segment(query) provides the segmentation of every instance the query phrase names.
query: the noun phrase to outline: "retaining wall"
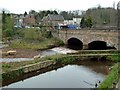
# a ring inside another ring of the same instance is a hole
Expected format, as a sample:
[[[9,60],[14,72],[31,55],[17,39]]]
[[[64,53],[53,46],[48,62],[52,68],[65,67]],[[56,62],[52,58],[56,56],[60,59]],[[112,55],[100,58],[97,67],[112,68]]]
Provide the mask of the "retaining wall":
[[[48,67],[49,66],[57,64],[56,63],[56,61],[48,60],[46,61],[41,62],[34,64],[28,65],[20,67],[21,68],[14,69],[8,72],[3,72],[2,75],[2,80],[11,79],[12,79],[23,74],[27,73],[38,70],[44,68]]]

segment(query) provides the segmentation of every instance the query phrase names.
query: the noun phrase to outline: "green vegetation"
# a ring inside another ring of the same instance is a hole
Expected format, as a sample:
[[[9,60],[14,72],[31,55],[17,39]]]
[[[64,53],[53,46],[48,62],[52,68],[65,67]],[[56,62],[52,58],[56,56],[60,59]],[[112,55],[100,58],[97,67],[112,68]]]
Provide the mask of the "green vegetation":
[[[53,14],[57,15],[59,13],[55,10],[51,11],[53,10],[46,10],[40,11],[38,12],[34,10],[30,10],[29,13],[30,14],[31,14],[35,15],[35,19],[37,24],[41,21],[43,17],[48,15],[49,14]],[[26,14],[26,13],[27,12],[23,13]]]
[[[119,64],[120,60],[120,54],[115,54],[117,55],[109,56],[108,55],[107,59],[115,62],[119,62],[116,64],[115,64],[107,77],[103,82],[103,83],[100,84],[99,89],[102,90],[104,88],[112,88],[114,82],[115,83],[117,84],[118,81],[120,76],[120,62]]]
[[[6,14],[3,10],[2,21],[2,31],[3,29],[2,34],[3,32],[2,36],[4,40],[10,40],[11,38],[14,34],[14,28],[13,27],[14,23],[13,19],[10,14]]]
[[[74,54],[116,54],[116,56],[119,52],[120,54],[120,51],[112,50],[81,50],[76,53],[71,53]]]
[[[31,42],[23,40],[15,40],[11,43],[9,47],[13,48],[17,48],[30,49],[36,49],[36,50],[40,49],[41,50],[51,48],[57,46],[63,45],[63,42],[58,39],[54,38],[50,38],[48,39],[44,39],[44,41],[38,42],[34,42],[36,41]]]
[[[90,17],[86,18],[83,17],[81,21],[80,26],[82,28],[87,28],[87,27],[91,28],[93,24],[92,22],[92,18],[89,16]]]
[[[2,72],[6,72],[10,71],[14,69],[16,69],[20,67],[28,65],[33,64],[40,62],[44,61],[42,60],[44,59],[39,60],[37,59],[35,60],[25,61],[19,62],[15,62],[3,63],[2,66]]]
[[[41,59],[48,60],[53,60],[57,62],[58,63],[65,64],[69,64],[73,62],[74,60],[75,62],[75,58],[74,58],[71,56],[62,54],[58,54],[56,55],[48,56]]]
[[[116,55],[109,56],[108,55],[107,60],[110,60],[116,62],[120,62],[120,54],[116,54]]]
[[[16,78],[18,76],[23,75],[23,68],[22,67],[27,65],[34,64],[34,65],[39,62],[50,60],[53,61],[53,59],[56,63],[63,64],[68,64],[73,62],[74,59],[75,61],[75,59],[67,55],[63,55],[59,54],[58,55],[48,56],[50,57],[45,57],[37,59],[30,61],[18,62],[20,63],[16,62],[5,63],[2,65],[3,71],[1,80],[2,78],[2,80],[6,79],[4,80]]]
[[[67,55],[59,54],[56,55],[48,56],[41,58],[39,58],[34,60],[19,62],[15,62],[3,63],[2,66],[2,70],[3,72],[7,72],[11,70],[16,69],[23,66],[33,64],[47,60],[53,60],[57,62],[57,63],[66,64],[72,63],[72,62],[76,59]]]
[[[98,26],[103,25],[108,25],[115,26],[117,22],[117,17],[116,19],[117,15],[117,10],[113,8],[103,8],[99,7],[97,8],[92,8],[87,10],[84,16],[85,17],[89,17],[89,15],[92,19],[94,25],[100,25]]]
[[[52,35],[50,31],[44,31],[32,28],[28,28],[30,29],[19,29],[14,32],[14,35],[11,40],[9,44],[9,47],[12,48],[16,48],[31,49],[45,49],[57,46],[64,45],[63,41],[60,40],[56,38],[52,37]]]
[[[113,83],[117,83],[119,79],[118,68],[118,64],[119,63],[115,64],[107,77],[100,85],[99,88],[101,90],[104,88],[104,89],[107,88],[112,88]]]
[[[20,29],[14,28],[14,20],[12,16],[10,15],[12,14],[6,13],[3,11],[3,15],[2,20],[3,25],[0,25],[3,30],[0,29],[0,37],[2,34],[2,37],[1,37],[3,41],[4,42],[9,44],[10,46],[10,48],[19,48],[34,49],[45,49],[50,48],[56,46],[63,45],[63,42],[60,40],[56,38],[52,37],[51,30],[50,32],[47,28],[43,30],[44,29],[30,28],[24,28]],[[47,14],[50,13],[52,13],[52,10],[51,12],[47,12]],[[53,12],[57,14],[56,10],[55,12],[54,10]],[[34,11],[29,12],[32,13],[34,13]]]

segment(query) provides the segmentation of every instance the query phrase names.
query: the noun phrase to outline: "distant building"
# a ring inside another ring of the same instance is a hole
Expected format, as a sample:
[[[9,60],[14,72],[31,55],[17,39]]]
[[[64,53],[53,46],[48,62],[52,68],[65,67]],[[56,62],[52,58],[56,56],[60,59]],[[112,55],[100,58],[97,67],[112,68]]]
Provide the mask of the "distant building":
[[[48,14],[47,16],[43,17],[42,22],[41,22],[43,26],[48,26],[56,28],[54,27],[56,27],[60,24],[64,24],[64,17],[60,15],[56,15]]]
[[[64,24],[68,24],[66,25],[70,24],[74,24],[73,25],[76,23],[72,20],[64,20]]]
[[[76,25],[80,25],[81,19],[82,18],[73,18],[73,20],[64,20],[64,24],[69,24]]]
[[[17,28],[22,28],[28,26],[30,27],[35,25],[35,19],[34,15],[27,15],[25,16],[22,14],[18,15],[14,15],[14,26]]]
[[[24,25],[23,21],[24,19],[24,15],[14,15],[14,27],[18,28],[22,28]]]
[[[64,25],[67,25],[67,28],[72,29],[80,29],[80,26],[81,18],[73,18],[73,20],[64,20]]]
[[[77,25],[81,25],[80,24],[82,18],[73,18],[73,20]]]
[[[24,18],[23,22],[25,26],[34,26],[36,22],[35,23],[35,19],[34,15],[29,14],[31,15],[26,15]]]

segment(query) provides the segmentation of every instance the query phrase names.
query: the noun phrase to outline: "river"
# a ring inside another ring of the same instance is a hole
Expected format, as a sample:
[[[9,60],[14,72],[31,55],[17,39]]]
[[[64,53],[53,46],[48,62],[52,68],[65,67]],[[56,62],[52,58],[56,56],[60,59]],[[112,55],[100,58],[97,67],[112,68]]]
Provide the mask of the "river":
[[[40,54],[41,58],[47,56],[58,54],[65,54],[75,52],[77,51],[63,47],[56,47],[51,49],[40,51]],[[14,62],[27,61],[33,60],[33,58],[0,58],[0,62]]]
[[[107,74],[108,74],[109,70],[109,66],[110,68],[112,65],[112,63],[108,62],[91,61],[79,61],[76,65],[76,63],[69,65],[71,64],[61,67],[60,67],[57,69],[53,69],[49,71],[45,72],[42,72],[42,73],[38,71],[33,73],[33,75],[32,77],[32,73],[30,73],[31,75],[28,74],[24,77],[27,77],[27,78],[20,80],[10,84],[7,85],[9,86],[5,86],[2,88],[94,88],[96,83],[99,85],[98,83],[99,81],[101,82],[105,79]],[[27,76],[30,76],[29,79]],[[38,74],[35,74],[36,73]]]
[[[3,81],[3,88],[94,88],[96,83],[98,84],[99,80],[101,82],[105,79],[107,74],[108,74],[109,70],[109,69],[113,64],[111,62],[101,61],[97,61],[91,60],[93,61],[87,60],[85,61],[80,61],[76,63],[67,65],[65,66],[59,66],[61,67],[56,66],[54,67],[58,67],[57,69],[52,67],[53,68],[46,68],[46,69],[31,73],[26,74],[15,79],[16,80],[11,80]],[[69,49],[68,48],[60,47],[55,47],[57,48],[47,49],[49,50],[40,51],[41,58],[42,57],[50,55],[58,54],[59,53],[63,54],[75,52],[77,51]],[[11,62],[33,60],[32,58],[10,58],[3,58],[3,60],[7,62]]]

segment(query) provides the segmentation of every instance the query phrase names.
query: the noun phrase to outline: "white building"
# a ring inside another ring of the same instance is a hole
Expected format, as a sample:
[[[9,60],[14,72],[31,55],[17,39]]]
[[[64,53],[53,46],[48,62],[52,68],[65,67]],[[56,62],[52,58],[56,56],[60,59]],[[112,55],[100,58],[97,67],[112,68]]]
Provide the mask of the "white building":
[[[64,20],[64,24],[68,24],[66,25],[70,24],[75,25],[80,25],[81,19],[83,18],[73,18],[73,20]]]
[[[64,20],[64,24],[68,24],[66,25],[70,24],[74,25],[76,23],[72,20]]]
[[[81,19],[83,18],[73,18],[73,20],[76,24],[80,25]]]

